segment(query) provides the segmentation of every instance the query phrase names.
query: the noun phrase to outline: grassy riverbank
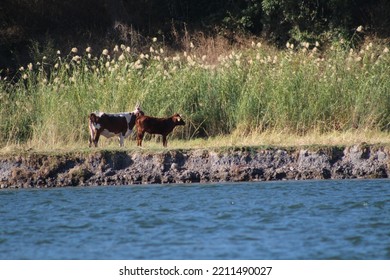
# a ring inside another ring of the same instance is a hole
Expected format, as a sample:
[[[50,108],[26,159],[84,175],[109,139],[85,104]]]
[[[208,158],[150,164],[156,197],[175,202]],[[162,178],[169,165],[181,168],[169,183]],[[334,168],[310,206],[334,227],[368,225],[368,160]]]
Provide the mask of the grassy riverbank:
[[[107,147],[96,149],[65,149],[40,152],[35,150],[14,152],[10,154],[0,154],[0,188],[27,188],[36,187],[40,188],[68,186],[123,185],[141,184],[194,183],[252,181],[315,179],[378,178],[389,178],[390,170],[390,146],[362,144],[350,146],[329,146],[293,147],[257,146],[247,147],[241,146],[223,147],[220,142],[218,146],[206,148],[178,149],[180,144],[167,149],[150,145],[147,149],[128,149]]]
[[[168,148],[163,148],[160,137],[146,140],[142,148],[137,147],[134,136],[132,140],[126,139],[124,148],[119,148],[117,139],[110,139],[102,138],[98,149],[94,148],[88,148],[88,141],[67,143],[56,143],[49,146],[44,142],[29,142],[17,145],[18,144],[8,145],[0,148],[0,155],[12,155],[36,153],[41,154],[61,154],[70,152],[92,154],[96,151],[106,150],[115,152],[124,151],[143,151],[147,152],[152,151],[158,152],[181,149],[185,150],[196,149],[204,149],[215,150],[242,147],[265,147],[290,148],[292,147],[296,149],[308,147],[330,147],[345,147],[363,143],[368,145],[372,145],[390,148],[390,133],[367,131],[353,131],[340,133],[335,131],[326,134],[310,133],[304,136],[300,136],[279,132],[266,132],[259,134],[253,134],[243,137],[236,133],[225,136],[212,137],[205,139],[200,138],[189,140],[169,139]]]
[[[135,103],[139,101],[147,115],[166,116],[176,112],[182,113],[187,123],[184,128],[176,129],[171,138],[185,140],[167,145],[173,147],[219,145],[289,145],[312,144],[351,144],[351,142],[388,143],[390,124],[390,60],[389,45],[369,40],[358,48],[350,49],[347,42],[337,42],[325,48],[318,44],[301,43],[297,46],[287,44],[283,51],[258,42],[252,42],[240,48],[222,48],[218,38],[209,38],[202,41],[188,41],[188,47],[185,52],[175,53],[164,49],[164,45],[157,40],[151,40],[149,51],[142,54],[133,52],[129,47],[122,45],[109,50],[78,50],[74,48],[67,54],[58,53],[52,57],[43,57],[40,61],[21,67],[15,82],[0,80],[0,146],[3,151],[15,149],[51,149],[87,146],[87,117],[89,112],[97,110],[112,112],[133,110]],[[127,142],[127,148],[136,144]],[[200,137],[209,137],[207,141]]]

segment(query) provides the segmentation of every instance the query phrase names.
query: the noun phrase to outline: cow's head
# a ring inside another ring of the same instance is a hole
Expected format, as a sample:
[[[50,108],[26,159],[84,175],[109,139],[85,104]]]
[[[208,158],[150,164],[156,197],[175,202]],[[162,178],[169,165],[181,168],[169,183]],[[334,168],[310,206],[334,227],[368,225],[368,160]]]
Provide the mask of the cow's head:
[[[141,109],[140,105],[137,101],[136,107],[135,105],[135,110],[131,113],[134,114],[137,118],[137,116],[144,115],[144,113]]]
[[[141,107],[139,102],[137,102],[135,106],[135,111],[141,111]]]
[[[95,113],[91,113],[89,116],[90,121],[95,124],[98,123],[99,119],[99,115],[98,117]]]
[[[107,117],[108,116],[104,113],[94,114],[96,113],[91,113],[89,117],[90,121],[92,124],[93,128],[97,130],[101,129],[102,125],[105,121]]]
[[[177,125],[185,125],[185,123],[181,116],[177,113],[173,115],[172,118],[172,119],[176,126]]]

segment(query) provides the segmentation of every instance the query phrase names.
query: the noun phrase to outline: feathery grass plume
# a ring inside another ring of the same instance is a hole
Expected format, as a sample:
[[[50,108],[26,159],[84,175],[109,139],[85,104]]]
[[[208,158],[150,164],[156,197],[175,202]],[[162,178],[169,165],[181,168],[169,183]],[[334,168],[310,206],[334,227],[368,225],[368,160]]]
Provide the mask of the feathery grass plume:
[[[216,53],[216,46],[225,46],[223,42],[215,39],[212,43],[201,36],[191,48],[192,39],[188,41],[190,46],[185,53],[171,53],[153,39],[148,53],[135,54],[126,46],[114,46],[111,58],[108,49],[102,49],[100,57],[94,57],[88,47],[83,55],[74,50],[68,56],[62,57],[60,52],[56,61],[44,61],[39,66],[36,61],[20,68],[18,75],[22,78],[13,83],[0,79],[0,144],[35,143],[47,143],[54,146],[60,143],[74,143],[85,142],[88,136],[87,117],[90,112],[97,110],[111,112],[132,111],[136,101],[140,102],[147,115],[167,116],[179,111],[185,118],[188,125],[173,132],[172,138],[190,139],[200,137],[214,137],[224,135],[250,135],[262,132],[281,132],[294,135],[305,135],[313,132],[324,133],[355,130],[388,132],[390,128],[390,81],[388,77],[390,66],[389,46],[375,41],[365,43],[358,49],[346,50],[340,41],[325,50],[318,42],[311,45],[306,42],[295,45],[286,43],[286,49],[279,50],[261,43],[249,42],[247,48],[230,49]],[[43,65],[53,65],[49,72]]]

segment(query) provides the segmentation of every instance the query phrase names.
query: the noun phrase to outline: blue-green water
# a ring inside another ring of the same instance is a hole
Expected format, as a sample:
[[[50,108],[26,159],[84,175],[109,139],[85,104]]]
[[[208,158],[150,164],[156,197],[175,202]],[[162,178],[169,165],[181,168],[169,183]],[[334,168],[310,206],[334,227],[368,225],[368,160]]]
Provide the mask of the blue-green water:
[[[0,194],[0,259],[390,259],[390,180],[354,180],[330,181],[261,182],[255,183],[137,186],[2,190]]]

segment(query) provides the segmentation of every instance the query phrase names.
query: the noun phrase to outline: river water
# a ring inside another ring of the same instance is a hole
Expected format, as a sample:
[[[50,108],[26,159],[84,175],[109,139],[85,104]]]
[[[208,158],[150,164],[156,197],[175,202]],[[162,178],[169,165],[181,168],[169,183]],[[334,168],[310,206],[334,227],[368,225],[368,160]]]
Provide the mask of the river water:
[[[390,180],[324,180],[320,181],[302,181],[211,184],[125,186],[115,187],[74,187],[49,189],[0,190],[0,259],[288,259],[390,259]]]

